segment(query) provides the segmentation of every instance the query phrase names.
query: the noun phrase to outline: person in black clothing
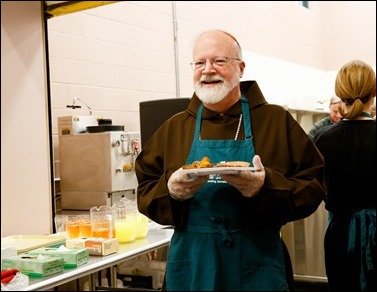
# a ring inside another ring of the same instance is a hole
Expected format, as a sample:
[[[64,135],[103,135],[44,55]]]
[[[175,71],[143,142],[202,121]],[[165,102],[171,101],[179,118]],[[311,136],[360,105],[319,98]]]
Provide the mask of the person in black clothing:
[[[376,173],[376,120],[372,117],[371,110],[376,93],[376,76],[372,67],[360,60],[353,60],[343,66],[338,72],[335,83],[335,92],[342,100],[344,104],[340,109],[343,119],[318,135],[314,142],[322,154],[325,160],[325,173],[327,193],[325,208],[329,211],[330,217],[324,240],[326,272],[330,291],[376,291],[376,197],[374,192]]]
[[[335,95],[331,97],[329,105],[329,115],[323,118],[316,122],[310,130],[309,129],[308,135],[313,141],[318,132],[324,128],[328,128],[328,126],[330,126],[338,122],[342,117],[339,111],[339,109],[341,106],[341,99]]]

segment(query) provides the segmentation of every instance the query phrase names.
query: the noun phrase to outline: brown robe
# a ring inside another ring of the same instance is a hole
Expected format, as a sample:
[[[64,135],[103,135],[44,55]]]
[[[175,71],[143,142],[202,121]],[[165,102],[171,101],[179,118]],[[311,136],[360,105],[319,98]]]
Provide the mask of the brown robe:
[[[324,161],[322,156],[303,129],[287,110],[281,106],[267,103],[256,81],[244,81],[240,83],[242,93],[249,101],[253,140],[256,154],[260,156],[266,171],[265,184],[255,197],[249,199],[243,208],[247,209],[245,220],[253,228],[261,228],[280,227],[288,222],[304,218],[312,214],[317,208],[325,196],[324,172]],[[167,183],[171,174],[185,164],[191,147],[195,126],[197,108],[201,102],[194,93],[187,109],[183,112],[177,114],[165,122],[155,133],[144,147],[136,160],[135,167],[139,184],[137,192],[139,210],[144,214],[159,224],[181,226],[185,224],[188,208],[188,201],[176,201],[169,196],[168,192]],[[202,116],[201,138],[206,139],[234,139],[241,111],[240,103],[236,103],[223,116],[204,107]],[[237,139],[244,139],[243,125]]]

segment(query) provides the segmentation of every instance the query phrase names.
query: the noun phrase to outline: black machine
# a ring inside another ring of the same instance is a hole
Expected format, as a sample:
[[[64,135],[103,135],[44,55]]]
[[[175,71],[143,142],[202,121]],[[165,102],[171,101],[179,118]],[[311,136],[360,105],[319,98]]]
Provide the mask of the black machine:
[[[163,123],[166,120],[175,114],[186,109],[189,103],[190,98],[172,98],[170,99],[165,99],[145,101],[139,103],[140,121],[140,131],[141,145],[143,149],[143,147],[154,133]]]

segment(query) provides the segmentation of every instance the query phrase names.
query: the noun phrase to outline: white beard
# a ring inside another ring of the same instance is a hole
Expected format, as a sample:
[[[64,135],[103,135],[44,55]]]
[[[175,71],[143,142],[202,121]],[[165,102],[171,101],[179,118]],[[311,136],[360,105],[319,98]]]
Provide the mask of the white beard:
[[[239,78],[236,76],[228,83],[223,80],[220,76],[203,76],[200,81],[196,82],[194,86],[196,94],[200,100],[204,103],[211,104],[215,104],[219,102],[224,99],[227,95],[239,82]],[[210,88],[206,88],[202,86],[200,82],[205,81],[214,81],[217,80],[224,81],[215,85]]]

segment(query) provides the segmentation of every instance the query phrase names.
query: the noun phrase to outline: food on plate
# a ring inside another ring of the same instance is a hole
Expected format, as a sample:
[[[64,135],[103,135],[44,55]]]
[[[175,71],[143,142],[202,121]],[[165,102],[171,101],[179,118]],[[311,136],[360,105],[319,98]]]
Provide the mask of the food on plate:
[[[213,167],[213,165],[208,157],[203,157],[201,161],[195,161],[190,164],[186,165],[183,166],[182,169],[190,169],[205,168],[209,168]]]
[[[203,157],[201,161],[195,161],[190,164],[185,165],[181,168],[185,170],[190,169],[213,168],[216,167],[249,167],[251,163],[244,161],[224,161],[217,163],[211,163],[210,159],[207,157]]]
[[[245,161],[222,161],[224,162],[220,162],[214,165],[214,167],[249,167],[250,165],[250,163]]]

